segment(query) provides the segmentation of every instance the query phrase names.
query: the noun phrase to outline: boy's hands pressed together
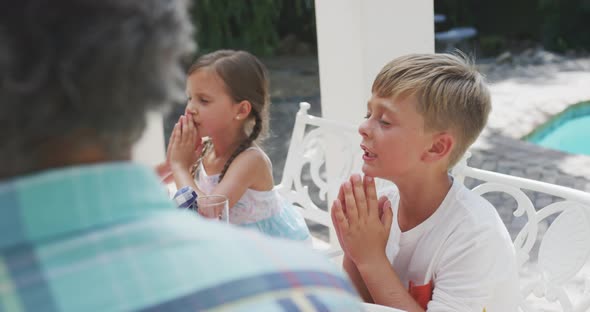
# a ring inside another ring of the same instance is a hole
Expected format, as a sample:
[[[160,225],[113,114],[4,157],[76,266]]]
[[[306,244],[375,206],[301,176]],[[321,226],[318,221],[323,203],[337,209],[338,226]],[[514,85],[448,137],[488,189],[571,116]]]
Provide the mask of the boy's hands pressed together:
[[[362,179],[359,175],[353,175],[349,181],[343,183],[340,189],[338,197],[333,204],[331,214],[339,242],[344,252],[344,268],[365,301],[403,309],[407,311],[424,311],[414,300],[400,280],[386,256],[385,251],[393,219],[391,204],[385,195],[377,200],[374,178],[366,176]]]
[[[385,249],[392,222],[392,214],[389,201],[385,196],[378,200],[376,192],[374,179],[365,175],[364,179],[358,175],[352,175],[349,181],[343,183],[340,189],[338,198],[334,202],[332,208],[332,218],[338,238],[346,257],[350,258],[357,266],[366,265],[374,261],[385,257]]]

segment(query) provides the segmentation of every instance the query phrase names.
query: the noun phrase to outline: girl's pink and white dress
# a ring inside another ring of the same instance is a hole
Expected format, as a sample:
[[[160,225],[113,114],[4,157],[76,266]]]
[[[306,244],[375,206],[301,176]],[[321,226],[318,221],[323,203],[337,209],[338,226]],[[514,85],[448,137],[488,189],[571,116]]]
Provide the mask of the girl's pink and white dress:
[[[288,202],[274,189],[267,191],[259,191],[248,189],[235,205],[229,209],[229,222],[242,227],[255,229],[271,236],[288,238],[295,240],[310,240],[310,234],[304,219],[296,207]],[[195,181],[197,185],[204,193],[209,194],[219,182],[219,174],[213,175],[207,175],[201,162],[197,170]]]

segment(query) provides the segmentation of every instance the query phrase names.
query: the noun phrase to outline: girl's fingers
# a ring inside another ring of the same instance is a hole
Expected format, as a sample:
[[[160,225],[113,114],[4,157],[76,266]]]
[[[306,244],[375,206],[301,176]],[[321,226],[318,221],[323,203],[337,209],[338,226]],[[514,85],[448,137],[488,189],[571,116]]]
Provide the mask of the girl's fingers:
[[[180,132],[180,123],[176,123],[173,130],[169,143],[169,151],[172,153],[179,138]]]
[[[181,140],[183,144],[186,144],[190,135],[190,130],[189,128],[190,124],[187,120],[186,116],[181,116],[182,120],[181,122],[182,128]]]
[[[194,149],[199,144],[198,140],[197,131],[193,121],[191,117],[191,115],[187,115],[183,116],[183,125],[184,129],[183,136],[183,143],[189,145]]]
[[[178,124],[177,122],[173,128],[173,129],[169,139],[167,151],[166,155],[168,160],[170,158],[170,154],[172,149],[173,143],[175,141],[178,129]]]
[[[184,130],[184,116],[182,116],[184,115],[180,116],[178,124],[179,124],[179,133],[178,133],[180,137],[182,137]]]
[[[188,116],[183,116],[183,138],[186,143],[188,143],[190,136],[192,133],[192,128],[191,130],[192,125],[192,121],[191,121],[186,117]]]

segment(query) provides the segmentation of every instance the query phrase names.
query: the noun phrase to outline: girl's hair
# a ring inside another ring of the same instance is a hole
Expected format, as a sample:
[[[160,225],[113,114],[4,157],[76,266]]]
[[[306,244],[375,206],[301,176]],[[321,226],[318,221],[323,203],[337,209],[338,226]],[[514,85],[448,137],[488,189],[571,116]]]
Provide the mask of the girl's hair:
[[[259,142],[266,137],[268,130],[270,96],[269,95],[269,83],[267,71],[264,65],[253,55],[245,51],[223,50],[219,50],[199,57],[195,63],[189,67],[188,76],[202,68],[210,68],[214,70],[224,83],[228,93],[236,103],[246,100],[251,103],[252,108],[247,120],[246,124],[251,127],[249,135],[234,151],[225,164],[220,176],[219,181],[221,181],[233,160],[243,151],[249,147],[254,142]],[[201,155],[201,158],[210,150],[211,144],[209,140],[205,146]],[[192,167],[191,172],[194,177],[199,162]]]

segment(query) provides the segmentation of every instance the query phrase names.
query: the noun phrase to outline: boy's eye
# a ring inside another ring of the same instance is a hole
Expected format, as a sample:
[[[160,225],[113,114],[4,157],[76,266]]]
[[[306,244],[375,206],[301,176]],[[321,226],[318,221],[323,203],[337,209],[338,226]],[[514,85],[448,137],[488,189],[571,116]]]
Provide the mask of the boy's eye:
[[[379,119],[379,123],[385,126],[387,126],[391,125],[391,123],[381,119],[380,121]]]
[[[364,117],[366,119],[370,118],[371,114],[370,112],[367,112]]]

